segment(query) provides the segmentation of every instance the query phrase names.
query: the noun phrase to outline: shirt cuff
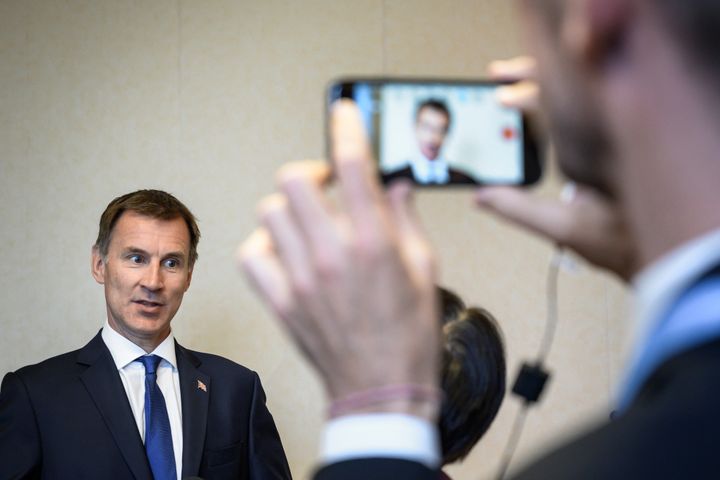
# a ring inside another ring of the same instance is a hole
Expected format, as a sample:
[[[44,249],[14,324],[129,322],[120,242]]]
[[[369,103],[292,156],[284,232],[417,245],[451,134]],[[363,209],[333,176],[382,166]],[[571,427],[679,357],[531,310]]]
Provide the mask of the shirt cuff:
[[[362,458],[394,458],[419,462],[432,469],[438,468],[440,464],[440,453],[437,428],[434,424],[411,415],[390,413],[349,415],[330,420],[325,426],[320,446],[321,463],[327,464]]]

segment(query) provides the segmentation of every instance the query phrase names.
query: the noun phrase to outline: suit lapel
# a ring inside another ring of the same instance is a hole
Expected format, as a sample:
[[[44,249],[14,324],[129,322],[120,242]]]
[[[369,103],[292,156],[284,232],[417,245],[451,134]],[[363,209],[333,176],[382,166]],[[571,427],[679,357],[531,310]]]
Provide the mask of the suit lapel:
[[[204,447],[211,382],[210,376],[197,369],[201,363],[197,357],[187,350],[176,343],[176,356],[178,364],[182,405],[183,441],[182,477],[198,475]]]
[[[127,464],[137,479],[151,479],[152,477],[143,444],[123,386],[115,364],[99,333],[78,354],[78,363],[89,366],[80,377],[103,418]]]

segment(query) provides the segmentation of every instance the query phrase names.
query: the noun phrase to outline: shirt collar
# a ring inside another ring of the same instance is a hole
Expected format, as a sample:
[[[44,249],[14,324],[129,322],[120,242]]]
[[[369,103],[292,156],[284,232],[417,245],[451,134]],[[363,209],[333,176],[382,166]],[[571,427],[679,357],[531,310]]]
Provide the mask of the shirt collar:
[[[413,176],[421,183],[443,183],[448,181],[449,175],[449,170],[447,161],[443,157],[439,157],[434,160],[430,160],[420,153],[419,152],[411,163],[411,167],[413,172]]]
[[[720,228],[719,228],[687,242],[664,255],[637,274],[633,281],[635,292],[635,321],[631,339],[632,350],[629,358],[631,366],[638,360],[666,311],[691,284],[720,261]]]
[[[139,357],[147,354],[143,349],[126,338],[113,329],[106,320],[102,329],[101,336],[112,356],[117,369],[121,370],[134,361]],[[176,370],[177,366],[174,337],[171,331],[170,334],[161,342],[151,354],[157,355],[167,362]]]
[[[647,267],[636,276],[633,282],[636,292],[636,315],[638,331],[650,330],[658,319],[685,289],[689,286],[709,269],[720,262],[720,227],[686,243],[666,254]]]

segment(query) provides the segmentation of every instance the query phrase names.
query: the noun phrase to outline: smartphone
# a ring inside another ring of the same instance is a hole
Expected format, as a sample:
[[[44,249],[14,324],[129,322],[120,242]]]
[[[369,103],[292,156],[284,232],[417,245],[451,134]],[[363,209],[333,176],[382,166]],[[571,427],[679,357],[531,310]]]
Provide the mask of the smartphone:
[[[502,106],[496,99],[496,89],[506,83],[480,80],[357,78],[339,80],[331,83],[327,91],[327,108],[337,99],[346,98],[354,100],[360,109],[383,183],[387,184],[399,178],[406,178],[421,186],[487,185],[529,185],[539,181],[541,174],[540,148],[526,118],[520,110]]]

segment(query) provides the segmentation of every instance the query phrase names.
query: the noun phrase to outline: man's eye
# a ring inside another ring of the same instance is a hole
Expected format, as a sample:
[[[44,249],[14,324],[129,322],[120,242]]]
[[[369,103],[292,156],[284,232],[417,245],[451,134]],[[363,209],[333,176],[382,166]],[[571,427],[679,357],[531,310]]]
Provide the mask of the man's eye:
[[[168,268],[176,268],[179,266],[179,262],[177,260],[173,259],[168,259],[166,260],[165,261],[165,266]]]
[[[132,263],[139,264],[143,262],[143,258],[141,255],[137,254],[132,254],[134,255],[130,255],[128,258]]]

